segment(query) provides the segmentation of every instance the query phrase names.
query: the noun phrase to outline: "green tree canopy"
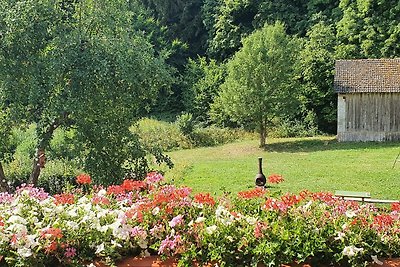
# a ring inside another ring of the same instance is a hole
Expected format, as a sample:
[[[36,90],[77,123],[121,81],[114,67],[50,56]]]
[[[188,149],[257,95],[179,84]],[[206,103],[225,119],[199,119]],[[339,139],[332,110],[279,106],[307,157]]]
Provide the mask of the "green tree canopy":
[[[400,2],[397,0],[384,0],[380,1],[372,0],[341,0],[339,6],[343,13],[342,19],[337,23],[337,35],[339,43],[337,46],[337,53],[339,58],[371,58],[394,57],[400,55],[400,49],[399,45],[400,39]]]
[[[153,102],[160,87],[167,86],[170,82],[170,75],[161,56],[156,57],[152,46],[134,26],[135,16],[129,1],[115,0],[94,1],[56,0],[0,0],[0,82],[1,105],[9,109],[13,117],[21,123],[36,123],[38,140],[37,150],[30,182],[36,182],[40,172],[39,156],[47,147],[55,129],[59,127],[73,127],[77,129],[77,138],[82,141],[82,154],[85,160],[85,169],[101,181],[123,178],[125,164],[129,159],[134,160],[142,156],[136,138],[129,132],[129,128]]]
[[[223,105],[219,105],[233,120],[241,124],[256,128],[258,128],[260,135],[260,147],[265,145],[267,127],[273,118],[280,116],[286,111],[290,109],[290,104],[294,101],[296,89],[292,86],[293,76],[293,67],[295,64],[297,56],[298,44],[295,40],[286,35],[284,25],[280,23],[273,25],[266,25],[261,29],[256,31],[248,37],[243,40],[243,46],[233,57],[227,64],[227,70],[228,74],[225,82],[222,86],[218,101]]]

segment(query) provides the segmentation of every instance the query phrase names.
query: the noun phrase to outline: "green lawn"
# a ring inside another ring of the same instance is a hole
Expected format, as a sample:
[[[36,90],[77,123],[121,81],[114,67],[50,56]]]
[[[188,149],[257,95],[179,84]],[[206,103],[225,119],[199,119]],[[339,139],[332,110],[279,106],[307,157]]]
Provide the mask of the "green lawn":
[[[220,194],[225,191],[234,193],[243,190],[254,187],[254,179],[258,169],[258,157],[264,157],[264,172],[266,176],[273,173],[281,174],[286,179],[284,183],[273,186],[272,190],[296,192],[306,189],[313,191],[330,191],[339,190],[371,192],[372,198],[400,199],[400,161],[392,168],[395,159],[400,150],[400,143],[337,143],[333,137],[319,137],[317,138],[269,139],[266,150],[258,148],[257,140],[248,140],[217,147],[175,151],[169,153],[175,164],[175,168],[166,172],[166,177],[173,180],[177,183],[192,187],[195,192],[209,192]]]

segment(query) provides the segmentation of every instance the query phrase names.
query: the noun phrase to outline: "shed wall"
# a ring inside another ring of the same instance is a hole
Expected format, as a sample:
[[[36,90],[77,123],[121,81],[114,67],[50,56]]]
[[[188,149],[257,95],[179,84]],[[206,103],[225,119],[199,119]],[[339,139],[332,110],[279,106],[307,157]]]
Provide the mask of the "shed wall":
[[[338,141],[396,141],[400,140],[400,93],[354,93],[350,94],[338,94],[338,123]]]

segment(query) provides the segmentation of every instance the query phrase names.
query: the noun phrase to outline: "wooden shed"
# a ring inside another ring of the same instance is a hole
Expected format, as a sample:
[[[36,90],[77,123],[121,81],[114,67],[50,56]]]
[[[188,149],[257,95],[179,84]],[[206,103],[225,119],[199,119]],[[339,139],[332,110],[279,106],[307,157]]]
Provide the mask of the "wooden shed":
[[[338,95],[338,120],[337,135],[338,141],[396,141],[400,140],[400,59],[362,59],[358,60],[336,60],[335,69],[334,88]]]

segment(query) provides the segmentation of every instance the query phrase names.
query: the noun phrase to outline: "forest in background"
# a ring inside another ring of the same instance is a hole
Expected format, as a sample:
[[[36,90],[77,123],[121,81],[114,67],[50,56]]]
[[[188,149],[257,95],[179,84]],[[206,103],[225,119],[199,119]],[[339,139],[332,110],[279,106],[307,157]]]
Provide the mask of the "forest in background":
[[[140,4],[144,7],[145,16],[153,23],[154,28],[150,29],[150,24],[144,31],[151,34],[155,47],[167,48],[170,54],[167,63],[175,69],[175,80],[170,89],[159,95],[159,100],[152,112],[159,113],[170,112],[174,113],[189,112],[197,119],[205,123],[216,123],[229,125],[229,118],[210,117],[210,107],[219,91],[220,85],[224,83],[226,75],[225,65],[242,46],[242,39],[267,24],[273,24],[277,21],[283,22],[287,35],[301,40],[301,44],[297,47],[300,53],[292,90],[298,101],[298,107],[295,111],[276,119],[279,124],[294,122],[303,124],[307,129],[316,129],[325,133],[336,133],[336,99],[333,87],[334,63],[335,59],[380,58],[391,58],[400,56],[400,2],[393,0],[309,0],[289,1],[283,0],[272,1],[256,0],[189,0],[185,1],[139,0]]]

